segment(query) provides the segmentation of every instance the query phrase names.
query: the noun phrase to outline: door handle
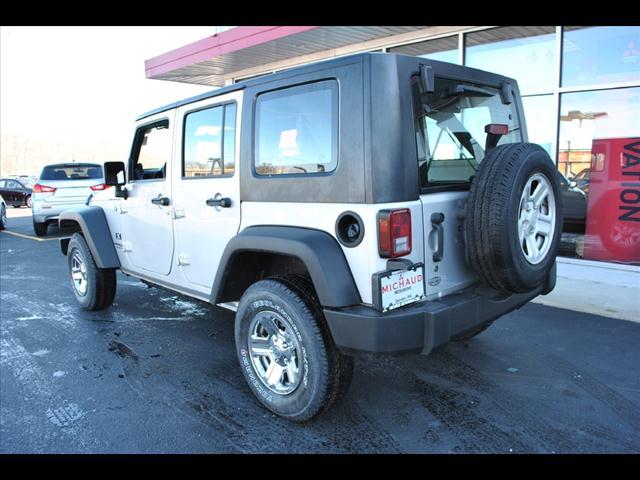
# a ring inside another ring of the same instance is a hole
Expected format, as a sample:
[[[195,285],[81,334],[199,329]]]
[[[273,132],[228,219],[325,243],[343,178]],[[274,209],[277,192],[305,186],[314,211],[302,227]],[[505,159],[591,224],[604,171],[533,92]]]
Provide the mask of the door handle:
[[[170,199],[169,197],[165,197],[160,194],[159,193],[158,197],[151,199],[151,203],[156,204],[154,205],[166,206],[170,205]]]
[[[232,202],[230,198],[224,197],[222,198],[211,198],[206,200],[206,204],[207,206],[216,207],[227,208],[231,207]]]
[[[437,246],[436,250],[433,254],[433,261],[438,262],[443,259],[444,239],[444,230],[442,224],[444,221],[445,217],[443,213],[439,212],[440,213],[432,213],[431,217],[431,221],[432,227],[436,230],[437,236]]]

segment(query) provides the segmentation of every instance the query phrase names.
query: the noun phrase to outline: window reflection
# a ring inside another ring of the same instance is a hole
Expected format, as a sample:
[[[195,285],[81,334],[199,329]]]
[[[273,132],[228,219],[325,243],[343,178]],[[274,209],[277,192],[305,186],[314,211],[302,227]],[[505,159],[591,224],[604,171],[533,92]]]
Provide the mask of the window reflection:
[[[542,93],[551,92],[554,86],[555,54],[555,27],[504,27],[466,34],[466,48],[465,65],[508,76],[517,80],[521,94]]]
[[[570,86],[640,80],[640,26],[612,26],[610,27],[565,27],[563,38],[562,86]]]
[[[458,40],[457,35],[448,37],[431,40],[390,48],[388,50],[389,53],[401,54],[413,56],[418,56],[434,60],[457,64],[459,63]]]
[[[553,95],[543,95],[539,96],[522,97],[529,141],[540,145],[545,149],[552,159],[555,157],[555,152],[552,152],[552,146],[554,134],[554,125],[555,121],[554,114]]]
[[[562,94],[561,100],[560,131],[558,154],[558,169],[569,182],[562,190],[565,201],[565,224],[563,229],[562,254],[582,258],[640,264],[640,162],[640,88],[622,89]]]

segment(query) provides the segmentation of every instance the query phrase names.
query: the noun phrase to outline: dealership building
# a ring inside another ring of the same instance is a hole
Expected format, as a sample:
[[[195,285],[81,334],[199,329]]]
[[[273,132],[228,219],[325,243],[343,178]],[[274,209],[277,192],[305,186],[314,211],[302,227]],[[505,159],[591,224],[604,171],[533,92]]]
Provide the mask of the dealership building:
[[[562,179],[565,214],[558,271],[558,288],[543,303],[629,319],[640,318],[640,26],[542,26],[530,27],[463,26],[429,27],[419,26],[377,27],[261,26],[257,27],[219,27],[214,35],[145,61],[146,78],[166,80],[219,87],[295,66],[362,52],[384,52],[418,56],[494,72],[517,79],[522,97],[529,140],[542,146],[555,162]]]

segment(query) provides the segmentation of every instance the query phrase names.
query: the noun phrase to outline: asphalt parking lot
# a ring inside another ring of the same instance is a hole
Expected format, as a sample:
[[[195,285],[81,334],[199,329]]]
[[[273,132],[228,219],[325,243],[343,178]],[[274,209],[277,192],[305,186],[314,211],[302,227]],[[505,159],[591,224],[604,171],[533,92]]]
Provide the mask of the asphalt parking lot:
[[[105,312],[84,312],[76,305],[67,278],[66,259],[60,252],[58,240],[35,241],[28,210],[9,211],[9,232],[0,232],[0,453],[41,453],[288,452],[367,453],[419,452],[492,453],[529,452],[640,452],[640,324],[531,304],[497,321],[490,329],[472,341],[452,344],[432,356],[357,357],[353,383],[344,401],[323,416],[305,425],[291,424],[265,411],[253,397],[237,364],[233,341],[233,313],[119,275],[115,304]]]

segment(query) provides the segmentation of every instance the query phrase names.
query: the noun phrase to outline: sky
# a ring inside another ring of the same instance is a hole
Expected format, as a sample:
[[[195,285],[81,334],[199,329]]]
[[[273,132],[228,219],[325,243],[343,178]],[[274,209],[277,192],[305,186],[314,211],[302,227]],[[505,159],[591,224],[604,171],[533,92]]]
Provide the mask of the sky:
[[[158,55],[217,33],[215,26],[197,27],[0,27],[0,132],[4,135],[17,135],[32,140],[52,141],[63,144],[72,143],[90,148],[108,148],[120,155],[128,153],[135,119],[141,113],[174,101],[208,91],[214,88],[145,78],[144,61]]]

